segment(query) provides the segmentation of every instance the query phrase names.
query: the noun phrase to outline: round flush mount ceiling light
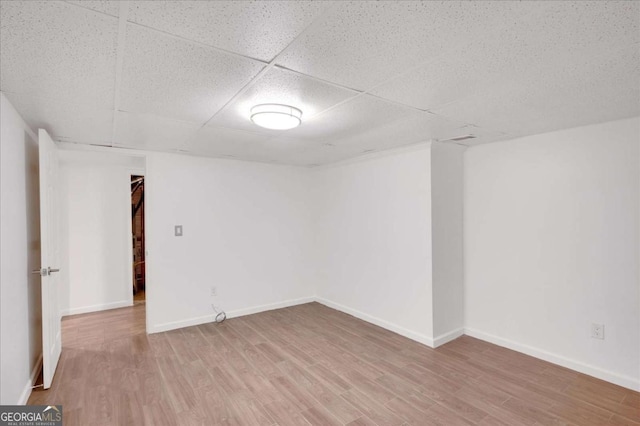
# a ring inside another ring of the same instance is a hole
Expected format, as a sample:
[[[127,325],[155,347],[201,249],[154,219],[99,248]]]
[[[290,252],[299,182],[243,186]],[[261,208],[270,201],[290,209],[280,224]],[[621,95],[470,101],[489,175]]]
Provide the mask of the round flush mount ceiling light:
[[[279,104],[260,104],[251,108],[251,113],[250,117],[252,122],[257,125],[268,129],[281,130],[286,130],[294,128],[301,124],[302,111],[299,109],[291,106]]]

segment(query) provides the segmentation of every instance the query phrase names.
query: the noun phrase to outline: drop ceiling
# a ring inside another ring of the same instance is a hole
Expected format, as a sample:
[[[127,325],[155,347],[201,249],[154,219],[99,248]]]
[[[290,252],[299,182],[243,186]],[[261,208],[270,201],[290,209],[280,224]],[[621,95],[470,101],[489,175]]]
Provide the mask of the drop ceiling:
[[[375,151],[472,134],[477,137],[453,143],[476,145],[559,129],[640,115],[640,3],[633,1],[572,2],[568,1],[520,2],[440,2],[366,1],[344,2],[104,1],[0,1],[0,88],[32,128],[46,128],[57,141],[260,161],[306,166],[325,164]],[[248,117],[251,106],[261,103],[285,103],[303,110],[303,125],[288,131],[274,131],[254,126]]]

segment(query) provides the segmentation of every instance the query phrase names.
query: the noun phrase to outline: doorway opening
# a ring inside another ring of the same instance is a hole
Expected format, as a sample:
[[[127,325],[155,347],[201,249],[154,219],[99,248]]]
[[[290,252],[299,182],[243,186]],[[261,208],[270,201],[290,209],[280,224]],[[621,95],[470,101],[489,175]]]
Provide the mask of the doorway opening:
[[[132,222],[133,268],[133,294],[134,304],[145,303],[145,283],[146,279],[145,268],[145,227],[144,176],[131,175],[131,204]]]

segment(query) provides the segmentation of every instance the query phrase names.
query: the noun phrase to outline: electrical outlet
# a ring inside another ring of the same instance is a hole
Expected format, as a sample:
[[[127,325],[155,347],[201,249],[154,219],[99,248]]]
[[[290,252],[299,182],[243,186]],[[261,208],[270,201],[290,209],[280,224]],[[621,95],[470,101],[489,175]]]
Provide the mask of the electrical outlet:
[[[604,340],[604,324],[600,324],[592,323],[591,328],[591,337],[596,339],[600,339]]]
[[[211,290],[211,296],[214,297],[212,296],[217,296],[217,287],[213,286],[212,286],[210,290]]]
[[[183,229],[182,225],[175,225],[174,230],[174,235],[177,237],[181,237],[183,234]]]

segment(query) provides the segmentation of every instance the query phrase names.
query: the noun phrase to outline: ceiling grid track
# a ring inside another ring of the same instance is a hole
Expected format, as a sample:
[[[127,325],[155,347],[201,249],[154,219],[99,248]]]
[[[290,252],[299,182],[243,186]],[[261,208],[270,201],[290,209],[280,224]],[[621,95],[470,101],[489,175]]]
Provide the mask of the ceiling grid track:
[[[124,0],[34,2],[29,0],[1,1],[2,90],[31,128],[46,128],[59,142],[217,157],[225,155],[245,160],[299,165],[324,164],[428,140],[470,146],[635,116],[640,112],[638,99],[640,26],[638,2],[540,2],[538,6],[525,2],[350,2],[332,1],[268,2],[152,2]],[[251,106],[273,103],[292,105],[305,112],[299,128],[268,132],[254,125],[249,118]]]
[[[206,125],[221,112],[225,110],[227,106],[237,99],[249,90],[253,84],[254,84],[271,69],[276,66],[277,61],[292,44],[322,21],[333,9],[337,7],[336,4],[331,4],[321,13],[305,28],[280,51],[272,60],[268,62],[263,70],[259,73],[246,85],[239,91],[212,116],[205,124]]]
[[[126,46],[126,30],[129,7],[129,1],[124,0],[119,3],[119,11],[118,34],[117,42],[116,65],[115,79],[114,96],[114,109],[111,144],[113,146],[116,141],[114,140],[115,136],[116,115],[120,108],[120,89],[124,64],[124,58]]]
[[[321,13],[305,28],[282,49],[272,60],[267,63],[260,61],[259,62],[265,63],[265,67],[244,86],[204,123],[200,128],[187,138],[183,145],[188,145],[189,141],[202,129],[208,125],[215,117],[227,108],[227,107],[244,94],[270,70],[276,66],[277,61],[292,44],[322,21],[331,11],[337,7],[337,3],[332,3]],[[238,129],[231,129],[235,131],[243,131]]]
[[[421,113],[432,115],[438,115],[433,112],[400,102],[381,97],[370,92],[397,78],[423,66],[427,61],[423,62],[397,74],[392,75],[379,81],[369,88],[364,90],[343,85],[295,70],[279,64],[277,62],[291,45],[322,22],[326,16],[342,5],[338,3],[332,3],[292,40],[269,62],[253,57],[187,38],[139,23],[128,21],[129,0],[122,0],[120,4],[118,38],[118,49],[116,75],[116,90],[114,106],[116,113],[119,109],[119,87],[124,57],[124,46],[126,39],[126,24],[137,26],[153,32],[236,57],[257,62],[264,64],[264,68],[258,73],[190,136],[183,141],[183,148],[190,142],[201,129],[205,127],[218,115],[245,93],[269,71],[274,68],[285,70],[310,79],[342,89],[354,92],[354,96],[347,98],[332,106],[307,117],[307,120],[315,119],[331,111],[365,95],[371,96],[388,103],[406,108]],[[240,129],[228,128],[235,131],[246,133],[259,133]],[[74,3],[68,3],[85,9],[84,6]],[[185,149],[176,149],[177,152],[185,152]],[[97,13],[103,12],[87,9]],[[114,130],[115,128],[115,114],[114,116]],[[283,130],[282,134],[288,132]]]

